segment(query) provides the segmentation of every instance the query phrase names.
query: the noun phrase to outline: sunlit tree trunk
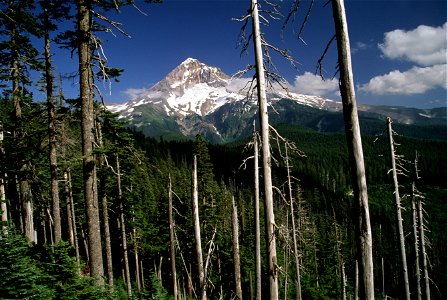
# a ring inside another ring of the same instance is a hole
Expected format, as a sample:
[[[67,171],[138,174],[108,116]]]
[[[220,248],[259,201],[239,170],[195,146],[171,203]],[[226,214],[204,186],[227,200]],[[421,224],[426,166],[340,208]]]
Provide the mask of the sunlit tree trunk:
[[[196,250],[196,257],[197,259],[200,291],[203,291],[203,298],[206,299],[206,288],[204,287],[205,281],[204,283],[205,278],[204,273],[203,259],[202,250],[201,240],[200,223],[199,217],[198,198],[198,190],[197,167],[197,157],[198,156],[194,155],[193,169],[192,196],[192,211],[193,217],[194,231]]]
[[[394,189],[394,193],[396,208],[396,215],[398,231],[400,248],[400,252],[402,271],[404,282],[405,295],[407,300],[410,300],[410,293],[409,284],[407,263],[405,245],[405,238],[403,228],[402,208],[401,203],[401,199],[399,193],[399,185],[398,183],[397,172],[395,154],[393,134],[391,123],[391,120],[388,116],[387,121],[388,133],[390,150],[391,162],[391,167],[393,179]]]
[[[419,224],[416,200],[416,191],[415,180],[413,180],[412,185],[411,203],[412,211],[413,234],[414,240],[415,269],[416,285],[416,289],[417,299],[420,300],[422,299],[421,280],[420,268],[419,249],[419,241],[418,222]]]
[[[57,160],[56,137],[55,112],[55,100],[53,96],[53,79],[50,46],[50,41],[49,30],[50,22],[48,14],[48,9],[44,7],[44,43],[45,71],[46,89],[47,101],[48,123],[49,152],[50,172],[50,192],[52,203],[52,213],[54,237],[54,242],[59,243],[62,239],[61,215],[60,210],[59,190],[58,183],[58,167]]]
[[[241,273],[240,257],[239,246],[239,230],[238,217],[237,208],[235,202],[234,196],[232,196],[232,223],[233,249],[234,269],[235,283],[236,295],[237,299],[242,300],[242,294]]]
[[[262,287],[261,252],[260,225],[260,217],[259,180],[259,156],[258,137],[256,133],[254,133],[253,141],[254,143],[254,174],[255,196],[254,204],[255,224],[255,266],[256,288],[256,300],[261,300],[262,291]]]
[[[94,158],[93,149],[94,138],[93,134],[94,122],[93,97],[93,82],[91,64],[91,27],[92,23],[91,16],[91,2],[88,0],[77,0],[78,36],[79,76],[79,83],[81,103],[81,122],[84,184],[84,195],[86,210],[89,247],[91,276],[95,278],[97,284],[102,285],[104,282],[103,278],[104,274],[99,216],[96,176],[96,163]]]
[[[8,211],[6,199],[4,175],[5,175],[3,165],[4,167],[4,155],[3,140],[4,134],[3,129],[3,125],[0,121],[0,164],[1,162],[0,169],[0,200],[1,204],[0,208],[2,216],[1,215],[2,227],[2,233],[5,237],[8,233],[7,225],[8,223]]]
[[[275,222],[273,202],[273,191],[271,169],[271,158],[269,136],[269,127],[267,101],[264,67],[260,25],[257,0],[251,0],[251,7],[254,50],[256,65],[257,90],[262,148],[262,157],[265,204],[266,238],[268,265],[269,291],[271,300],[278,300],[278,271],[276,249],[276,239]]]
[[[127,240],[127,236],[125,222],[124,208],[123,203],[122,194],[121,177],[121,173],[119,159],[118,155],[116,155],[116,166],[117,178],[118,198],[120,210],[120,222],[122,241],[124,263],[125,281],[126,279],[127,292],[129,299],[132,298],[132,291],[130,273],[128,254]]]
[[[295,219],[294,205],[294,201],[292,193],[292,186],[290,168],[287,142],[285,145],[285,156],[287,173],[288,187],[288,193],[290,205],[290,210],[292,227],[292,231],[293,249],[295,262],[296,276],[296,300],[302,300],[301,290],[300,267],[298,248],[297,241],[297,235],[298,233],[296,228]]]
[[[174,225],[173,212],[172,195],[172,186],[171,177],[169,173],[168,199],[168,209],[169,219],[170,241],[170,245],[171,265],[172,279],[174,300],[178,300],[178,291],[177,283],[176,264],[175,244]]]
[[[338,61],[340,73],[340,90],[342,98],[345,128],[350,164],[352,172],[352,180],[354,195],[355,206],[357,255],[359,262],[359,273],[361,277],[359,291],[361,299],[369,300],[374,299],[373,253],[372,250],[372,237],[370,221],[367,187],[363,153],[354,87],[348,31],[345,9],[343,0],[333,0],[332,4],[338,51]]]
[[[100,188],[101,199],[103,224],[104,234],[104,238],[106,254],[107,276],[109,288],[113,289],[114,285],[113,266],[111,240],[109,220],[108,207],[108,198],[106,192],[106,180],[105,176],[100,176],[99,180]],[[98,120],[95,124],[97,135],[97,139],[100,147],[103,147],[102,128],[101,124]],[[104,167],[105,164],[105,153],[99,157],[99,164]]]

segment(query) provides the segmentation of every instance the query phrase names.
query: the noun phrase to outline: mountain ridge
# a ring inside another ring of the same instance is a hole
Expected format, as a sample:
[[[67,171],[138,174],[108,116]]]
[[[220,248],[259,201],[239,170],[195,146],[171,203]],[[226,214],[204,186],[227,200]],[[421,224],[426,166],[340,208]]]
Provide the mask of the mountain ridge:
[[[219,142],[232,141],[246,134],[246,127],[252,125],[256,115],[256,103],[243,88],[250,79],[244,78],[234,78],[224,73],[217,67],[209,66],[193,58],[188,58],[171,71],[161,80],[138,96],[122,104],[108,105],[109,110],[119,114],[119,117],[128,121],[130,126],[134,126],[149,136],[156,136],[173,134],[188,137],[192,137],[200,133],[208,137],[210,141]],[[294,123],[310,127],[318,131],[332,131],[331,127],[339,128],[339,115],[342,111],[342,103],[337,101],[318,96],[298,94],[284,90],[276,91],[268,91],[268,100],[273,123]],[[382,120],[390,116],[395,122],[403,124],[447,125],[447,108],[422,109],[384,105],[376,106],[361,104],[357,106],[360,117]],[[306,118],[313,120],[307,123],[302,120]]]

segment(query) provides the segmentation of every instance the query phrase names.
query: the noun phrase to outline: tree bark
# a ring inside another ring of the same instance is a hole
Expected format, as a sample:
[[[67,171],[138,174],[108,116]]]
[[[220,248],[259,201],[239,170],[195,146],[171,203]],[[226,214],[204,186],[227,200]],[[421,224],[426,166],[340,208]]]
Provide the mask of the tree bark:
[[[359,264],[359,272],[361,277],[359,289],[361,299],[369,300],[374,298],[373,254],[372,251],[372,240],[366,178],[361,138],[354,87],[348,30],[343,0],[333,0],[332,4],[338,51],[338,61],[340,72],[340,90],[342,98],[345,129],[351,169],[352,169],[352,180],[356,212],[356,231],[357,253]]]
[[[93,82],[91,66],[91,48],[90,44],[91,32],[91,4],[89,0],[77,0],[77,6],[78,12],[77,16],[78,20],[78,44],[79,66],[79,81],[80,87],[81,109],[82,151],[83,155],[84,195],[86,209],[90,259],[90,264],[91,276],[95,278],[97,284],[102,285],[104,272],[103,266],[102,250],[99,217],[99,212],[96,181],[96,165],[93,153],[93,144],[94,140],[93,133],[94,122],[93,99]]]
[[[256,63],[256,67],[257,89],[259,112],[261,136],[262,150],[262,158],[264,186],[266,229],[266,239],[268,262],[269,291],[271,300],[278,300],[278,271],[276,249],[276,239],[275,222],[273,202],[273,191],[271,169],[271,158],[269,138],[269,128],[267,100],[265,79],[262,46],[262,41],[259,18],[258,5],[257,0],[251,0],[251,8],[253,32],[254,51]]]
[[[258,138],[256,133],[254,133],[254,174],[255,196],[254,204],[255,224],[255,266],[256,288],[256,300],[261,300],[262,290],[262,284],[261,255],[261,251],[260,228],[260,215],[259,184],[259,155]]]
[[[234,267],[235,285],[236,295],[237,299],[242,300],[242,294],[241,273],[240,259],[239,242],[239,232],[238,217],[237,208],[235,202],[234,196],[232,196],[232,219],[233,251]]]
[[[99,180],[101,197],[102,212],[104,233],[105,245],[106,255],[107,275],[109,288],[113,290],[114,285],[113,266],[110,229],[109,221],[108,208],[108,200],[106,192],[106,180],[105,176],[100,176]],[[96,123],[97,135],[98,142],[101,148],[102,146],[103,148],[102,128],[101,124],[98,120]],[[102,154],[99,158],[99,164],[104,167],[105,164],[105,154]]]
[[[409,284],[407,263],[405,245],[405,238],[403,228],[403,221],[402,214],[401,199],[399,193],[399,187],[397,175],[397,171],[395,157],[394,141],[391,123],[391,120],[388,116],[387,122],[389,141],[391,161],[392,172],[394,188],[394,192],[396,208],[396,215],[398,231],[400,248],[400,254],[401,260],[402,272],[404,283],[405,296],[407,300],[410,300],[410,293]]]
[[[172,195],[172,186],[171,177],[169,173],[168,199],[168,209],[169,219],[170,241],[170,245],[171,265],[172,279],[174,300],[178,300],[178,291],[177,283],[176,264],[175,244],[174,225],[173,212]]]
[[[430,281],[428,271],[428,266],[426,249],[425,240],[425,229],[423,213],[422,201],[422,197],[418,197],[417,202],[417,214],[419,222],[418,225],[419,237],[420,245],[420,249],[422,260],[422,266],[424,274],[425,292],[425,299],[430,300]],[[416,153],[415,166],[415,180],[418,179],[418,169],[417,165],[418,157]]]
[[[300,269],[299,255],[298,251],[297,240],[297,235],[298,233],[296,229],[295,220],[294,205],[294,201],[292,193],[292,184],[291,179],[290,168],[287,142],[285,145],[285,155],[287,174],[288,186],[288,190],[290,205],[290,210],[292,227],[293,249],[295,262],[296,276],[296,300],[301,300],[302,298],[301,290]]]
[[[203,291],[204,299],[206,299],[206,289],[204,286],[205,282],[204,281],[204,271],[202,249],[201,241],[200,222],[199,218],[198,197],[198,192],[197,169],[197,157],[198,156],[194,155],[194,160],[193,165],[194,163],[192,186],[192,208],[194,232],[196,249],[196,253],[198,268],[199,283],[200,287],[199,290]]]
[[[6,199],[5,188],[5,184],[4,178],[5,176],[3,163],[0,168],[0,200],[1,204],[0,208],[2,216],[1,215],[2,227],[2,232],[3,236],[9,235],[8,234],[8,211]],[[3,129],[3,125],[1,121],[0,124],[0,162],[4,162],[4,158],[5,158],[4,154],[3,141],[4,134]]]
[[[131,299],[132,297],[132,290],[130,274],[129,261],[128,256],[127,239],[125,221],[124,209],[122,196],[121,177],[119,159],[118,155],[116,155],[116,166],[117,178],[118,198],[120,210],[120,219],[121,227],[122,243],[124,263],[125,276],[127,289],[128,298]]]
[[[415,259],[415,263],[416,289],[417,299],[420,300],[422,299],[421,280],[420,268],[419,249],[419,241],[418,222],[419,224],[418,215],[416,201],[416,192],[415,179],[412,183],[411,208],[412,206],[412,219],[414,243]]]
[[[44,41],[45,71],[46,89],[47,101],[48,123],[49,152],[50,172],[50,193],[52,201],[52,213],[54,236],[54,243],[59,243],[62,239],[61,215],[60,210],[59,190],[58,183],[58,165],[57,161],[56,138],[55,111],[55,100],[53,96],[53,79],[50,46],[50,41],[49,30],[50,22],[48,14],[48,9],[44,7]]]

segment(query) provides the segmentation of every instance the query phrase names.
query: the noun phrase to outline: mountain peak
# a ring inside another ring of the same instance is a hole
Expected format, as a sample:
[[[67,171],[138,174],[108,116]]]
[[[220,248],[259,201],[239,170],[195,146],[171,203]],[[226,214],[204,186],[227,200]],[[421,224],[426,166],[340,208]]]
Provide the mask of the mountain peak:
[[[188,58],[181,63],[181,65],[187,65],[191,63],[200,63],[200,64],[202,63],[198,60],[194,58],[188,57],[190,58]]]

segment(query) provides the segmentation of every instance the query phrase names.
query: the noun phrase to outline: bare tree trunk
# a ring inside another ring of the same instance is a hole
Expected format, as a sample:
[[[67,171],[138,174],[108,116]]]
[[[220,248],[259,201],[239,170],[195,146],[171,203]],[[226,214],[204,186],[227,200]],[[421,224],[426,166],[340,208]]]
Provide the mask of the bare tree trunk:
[[[398,230],[400,246],[400,254],[401,258],[402,270],[404,282],[405,295],[407,300],[410,300],[410,294],[408,274],[406,255],[405,244],[405,238],[403,228],[403,222],[401,210],[402,210],[401,203],[401,199],[399,193],[399,187],[398,183],[396,163],[395,156],[393,133],[391,125],[391,120],[388,116],[387,122],[390,149],[391,163],[394,187],[394,192],[396,208],[396,214]]]
[[[198,268],[200,291],[204,290],[204,296],[206,300],[206,288],[203,287],[205,283],[203,260],[201,240],[200,225],[199,215],[198,200],[198,194],[197,171],[197,157],[198,156],[194,155],[194,165],[193,176],[192,201],[193,199],[192,207],[194,230],[194,234],[196,243],[196,253]]]
[[[135,227],[133,230],[134,232],[133,236],[134,238],[134,248],[135,266],[135,277],[137,286],[137,290],[139,294],[141,293],[141,289],[140,272],[140,264],[138,246],[136,231]]]
[[[117,178],[118,198],[120,210],[120,217],[122,241],[123,252],[124,262],[125,277],[126,281],[128,298],[131,299],[132,297],[132,291],[130,274],[129,265],[128,252],[126,231],[125,220],[123,202],[122,196],[121,177],[119,159],[118,155],[116,155],[116,166]]]
[[[64,196],[66,204],[67,216],[67,224],[68,238],[70,245],[74,245],[73,223],[72,214],[72,208],[70,198],[69,186],[68,177],[68,171],[66,168],[63,172],[64,182]]]
[[[94,159],[93,148],[94,137],[93,136],[94,119],[93,102],[93,82],[91,66],[91,48],[90,44],[91,32],[91,9],[89,0],[77,0],[78,36],[79,76],[81,107],[82,150],[83,156],[84,192],[84,196],[86,209],[90,259],[91,276],[95,278],[97,284],[101,286],[104,282],[103,277],[104,273],[103,264],[99,214],[96,177],[96,164]]]
[[[235,283],[236,295],[237,299],[243,300],[242,294],[241,273],[239,245],[239,232],[238,217],[237,208],[235,202],[234,196],[232,196],[232,220],[233,242],[233,247],[234,269]]]
[[[34,224],[33,211],[33,205],[31,199],[31,193],[28,182],[25,178],[25,180],[21,180],[19,184],[21,197],[23,202],[24,215],[25,235],[27,238],[29,243],[37,243],[35,236]],[[27,172],[28,168],[27,165],[23,165],[21,171],[22,172]]]
[[[71,209],[71,216],[73,227],[72,225],[73,230],[74,242],[76,259],[78,266],[78,273],[80,273],[80,259],[79,246],[79,242],[77,232],[76,221],[76,217],[74,204],[72,192],[71,175],[71,173],[69,169],[67,169],[68,180],[69,196],[69,201]]]
[[[5,188],[5,183],[4,179],[5,175],[3,165],[3,163],[0,168],[0,200],[1,204],[0,208],[2,216],[1,215],[2,227],[2,232],[3,236],[9,235],[8,234],[8,212],[6,199]],[[3,125],[1,121],[0,123],[0,161],[3,162],[5,157],[5,152],[3,146],[3,136],[4,138]]]
[[[415,266],[416,270],[415,271],[416,281],[417,299],[420,300],[422,299],[421,280],[420,268],[419,251],[419,241],[418,222],[419,224],[418,215],[416,201],[416,192],[415,179],[412,183],[412,193],[411,198],[412,214],[413,232],[414,240],[415,262]]]
[[[260,211],[259,188],[259,156],[258,137],[255,131],[253,136],[254,142],[254,174],[255,196],[254,206],[255,222],[255,266],[256,288],[256,300],[261,300],[262,290],[262,284],[261,280],[262,276],[261,265],[261,251],[260,228]],[[252,125],[255,127],[255,124]]]
[[[140,270],[141,276],[142,288],[145,289],[145,285],[144,274],[143,263],[141,259],[140,262]]]
[[[172,186],[171,177],[169,173],[168,199],[168,210],[169,218],[170,240],[170,244],[171,266],[172,278],[173,286],[173,290],[174,300],[178,300],[177,274],[176,273],[175,243],[174,228],[173,210],[172,197]]]
[[[0,197],[1,205],[0,209],[2,214],[2,216],[1,220],[3,225],[2,226],[2,233],[4,236],[8,235],[7,222],[8,224],[8,215],[7,204],[5,194],[5,190],[4,179],[2,178],[0,178]]]
[[[269,291],[271,300],[278,300],[278,271],[276,249],[276,239],[275,222],[273,202],[273,191],[271,171],[271,158],[269,136],[269,127],[267,101],[265,80],[264,67],[259,16],[257,0],[251,0],[251,10],[252,18],[254,50],[255,54],[256,66],[257,89],[261,135],[262,151],[265,206],[266,230],[266,240],[268,261]]]
[[[100,176],[100,188],[101,198],[102,212],[105,244],[108,285],[112,291],[114,287],[113,264],[110,229],[108,210],[108,200],[106,192],[105,182],[106,180],[105,176]],[[103,147],[102,129],[101,124],[98,120],[95,124],[97,135],[97,139],[100,147]],[[99,158],[99,163],[101,166],[105,166],[105,154],[102,154]]]
[[[292,227],[293,249],[295,262],[296,276],[296,299],[301,300],[302,298],[301,292],[300,271],[300,266],[298,249],[297,242],[297,232],[295,223],[294,202],[292,191],[292,186],[290,170],[288,151],[288,147],[286,142],[285,147],[285,156],[287,173],[288,183],[288,189],[290,205],[290,210]]]
[[[58,166],[57,161],[56,138],[55,113],[55,100],[53,96],[53,79],[51,59],[49,29],[50,23],[48,13],[48,9],[44,7],[44,40],[45,72],[46,86],[47,100],[48,122],[49,153],[50,171],[51,178],[50,181],[50,193],[52,201],[52,213],[54,236],[54,241],[57,245],[62,239],[61,219],[58,180]]]
[[[422,266],[424,274],[425,292],[425,299],[430,300],[430,281],[428,271],[428,266],[426,249],[425,244],[425,227],[424,222],[422,202],[423,197],[424,196],[420,195],[417,200],[417,215],[419,223],[418,229],[419,233],[420,246],[420,250],[422,258]],[[416,156],[414,164],[415,166],[415,181],[419,178],[418,175],[418,156],[416,152]],[[414,192],[416,192],[416,187],[414,182]]]
[[[356,228],[357,254],[359,262],[359,270],[361,278],[360,283],[360,298],[367,300],[374,299],[373,253],[372,252],[372,240],[366,178],[359,123],[354,88],[348,30],[344,5],[344,0],[333,0],[332,4],[338,51],[338,61],[340,72],[340,91],[342,96],[345,130],[352,174],[352,180],[357,219],[355,223],[357,224]]]

